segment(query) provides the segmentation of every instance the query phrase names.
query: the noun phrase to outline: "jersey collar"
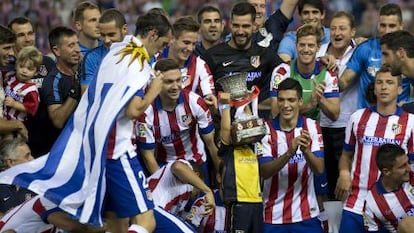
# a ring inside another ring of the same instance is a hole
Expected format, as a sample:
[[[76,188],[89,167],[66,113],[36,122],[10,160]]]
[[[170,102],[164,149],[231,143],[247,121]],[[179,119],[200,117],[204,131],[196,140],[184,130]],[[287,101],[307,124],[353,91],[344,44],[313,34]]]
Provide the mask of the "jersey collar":
[[[154,102],[155,103],[154,106],[155,110],[163,110],[161,98],[158,95]],[[177,105],[180,104],[184,103],[184,96],[182,90],[177,101]]]
[[[388,116],[394,115],[399,116],[402,114],[403,110],[400,106],[397,106],[397,108],[394,114],[388,115]],[[376,106],[373,106],[368,108],[373,112],[375,112],[382,116],[387,116],[387,115],[383,115],[379,113]]]
[[[305,74],[300,73],[299,69],[298,71],[297,63],[297,59],[296,59],[292,62],[294,62],[294,71],[299,74],[299,75],[305,79],[309,79],[313,76],[311,75],[318,75],[321,71],[322,66],[323,66],[321,62],[317,61],[315,61],[315,66],[313,72],[309,74],[303,75]]]
[[[281,129],[279,118],[279,115],[272,120],[272,126],[277,130],[284,131],[286,130]],[[299,115],[298,117],[297,124],[295,128],[302,128],[304,124],[303,117]]]

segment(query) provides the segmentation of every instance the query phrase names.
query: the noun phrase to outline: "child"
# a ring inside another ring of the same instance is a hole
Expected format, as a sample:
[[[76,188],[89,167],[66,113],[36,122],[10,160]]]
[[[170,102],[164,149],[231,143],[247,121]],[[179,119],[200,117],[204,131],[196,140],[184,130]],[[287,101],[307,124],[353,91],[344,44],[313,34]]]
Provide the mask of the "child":
[[[237,128],[232,127],[232,119],[237,120],[241,120],[253,115],[257,117],[257,102],[258,90],[256,87],[257,92],[252,92],[252,96],[250,96],[245,83],[246,75],[232,75],[223,78],[218,82],[222,87],[225,92],[219,94],[219,98],[221,106],[221,128],[220,133],[221,145],[219,151],[219,155],[223,157],[223,161],[225,165],[222,175],[223,179],[223,200],[227,207],[228,220],[228,232],[263,232],[263,211],[262,196],[260,184],[259,167],[256,150],[260,150],[260,145],[257,141],[261,139],[256,137],[256,140],[250,140],[244,144],[239,142],[239,138],[234,136],[237,129],[242,130],[243,128],[242,123],[236,123]],[[249,136],[253,136],[254,131],[249,131]],[[248,129],[253,130],[253,125]],[[249,108],[251,102],[252,109]]]
[[[3,117],[6,119],[13,119],[23,121],[23,122],[27,120],[27,114],[35,115],[40,102],[38,90],[35,84],[31,82],[32,77],[34,77],[42,63],[43,57],[40,51],[36,47],[30,46],[22,49],[17,56],[16,67],[16,72],[6,77],[5,78],[5,97],[3,109]]]

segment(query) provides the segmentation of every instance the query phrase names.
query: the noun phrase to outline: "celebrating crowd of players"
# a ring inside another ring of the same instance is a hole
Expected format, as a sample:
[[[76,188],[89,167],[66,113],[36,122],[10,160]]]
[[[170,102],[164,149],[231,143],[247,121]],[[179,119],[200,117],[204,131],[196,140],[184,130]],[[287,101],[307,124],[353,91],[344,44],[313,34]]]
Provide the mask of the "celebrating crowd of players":
[[[222,35],[224,26],[220,10],[211,5],[202,6],[196,17],[184,15],[171,23],[162,9],[156,8],[137,18],[134,35],[127,35],[128,29],[123,13],[114,8],[102,11],[93,3],[81,2],[74,11],[74,29],[62,26],[51,29],[48,37],[53,59],[40,53],[35,47],[34,27],[28,18],[20,17],[13,19],[7,27],[0,25],[0,68],[3,87],[0,91],[1,108],[0,130],[2,137],[0,144],[0,158],[4,171],[0,176],[0,232],[54,232],[60,229],[71,232],[328,232],[329,219],[323,203],[327,201],[344,201],[339,232],[414,232],[414,173],[409,165],[414,159],[414,118],[410,90],[414,73],[414,36],[403,30],[401,7],[390,2],[379,9],[378,38],[355,38],[356,28],[354,17],[345,11],[333,13],[329,27],[321,25],[326,13],[323,0],[283,0],[279,9],[265,19],[265,0],[248,0],[234,4],[231,12],[230,35]],[[53,163],[74,165],[70,178],[81,180],[81,203],[71,202],[76,190],[68,190],[72,179],[60,186],[41,181],[46,176],[63,178],[63,167]],[[267,133],[241,144],[235,134],[253,126],[238,124],[246,119],[265,128]],[[286,32],[297,7],[302,24],[296,31]],[[81,141],[75,161],[65,160],[66,156],[74,140]],[[77,162],[86,160],[83,172],[78,172]]]

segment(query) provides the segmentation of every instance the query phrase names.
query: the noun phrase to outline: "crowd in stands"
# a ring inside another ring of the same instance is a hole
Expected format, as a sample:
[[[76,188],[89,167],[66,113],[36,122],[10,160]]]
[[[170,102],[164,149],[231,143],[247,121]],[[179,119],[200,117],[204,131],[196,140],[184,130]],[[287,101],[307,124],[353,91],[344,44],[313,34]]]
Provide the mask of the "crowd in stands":
[[[5,0],[0,2],[0,200],[0,232],[120,232],[137,233],[160,232],[290,232],[339,233],[392,232],[414,232],[414,105],[413,99],[414,67],[414,5],[413,1],[279,0],[213,1],[103,0],[89,1]],[[335,214],[341,216],[337,222],[332,219]],[[326,210],[334,202],[336,207]]]

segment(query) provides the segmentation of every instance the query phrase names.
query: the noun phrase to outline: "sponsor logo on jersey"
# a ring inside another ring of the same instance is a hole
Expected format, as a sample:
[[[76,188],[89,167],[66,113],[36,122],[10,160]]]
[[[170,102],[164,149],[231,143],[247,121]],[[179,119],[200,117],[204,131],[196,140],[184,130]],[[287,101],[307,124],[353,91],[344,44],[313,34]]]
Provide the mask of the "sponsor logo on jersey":
[[[246,82],[247,81],[252,81],[256,79],[261,77],[262,73],[261,71],[254,71],[252,72],[247,72]]]
[[[401,141],[396,139],[390,138],[384,138],[372,136],[363,136],[361,139],[361,143],[368,145],[376,146],[380,146],[380,145],[388,143],[392,144],[401,145]]]
[[[378,67],[371,66],[367,67],[367,72],[373,77],[375,77],[375,75],[379,69],[379,67]]]
[[[157,139],[157,142],[162,142],[160,143],[166,144],[171,143],[175,140],[180,137],[180,132],[172,132],[171,135],[165,136],[160,138],[159,141]]]
[[[288,163],[291,164],[298,163],[306,160],[305,159],[305,158],[303,154],[301,152],[300,154],[296,154],[289,159]]]
[[[19,102],[22,103],[24,99],[24,97],[21,92],[21,90],[17,90],[16,92],[12,92],[14,91],[9,88],[11,87],[7,87],[5,90],[5,95],[8,96],[12,97],[14,100]]]
[[[233,63],[235,62],[231,60],[232,61],[225,61],[222,63],[223,67],[226,67],[232,64]]]
[[[261,63],[260,62],[260,56],[251,56],[250,59],[251,66],[256,67],[254,68],[258,68],[259,67]]]

